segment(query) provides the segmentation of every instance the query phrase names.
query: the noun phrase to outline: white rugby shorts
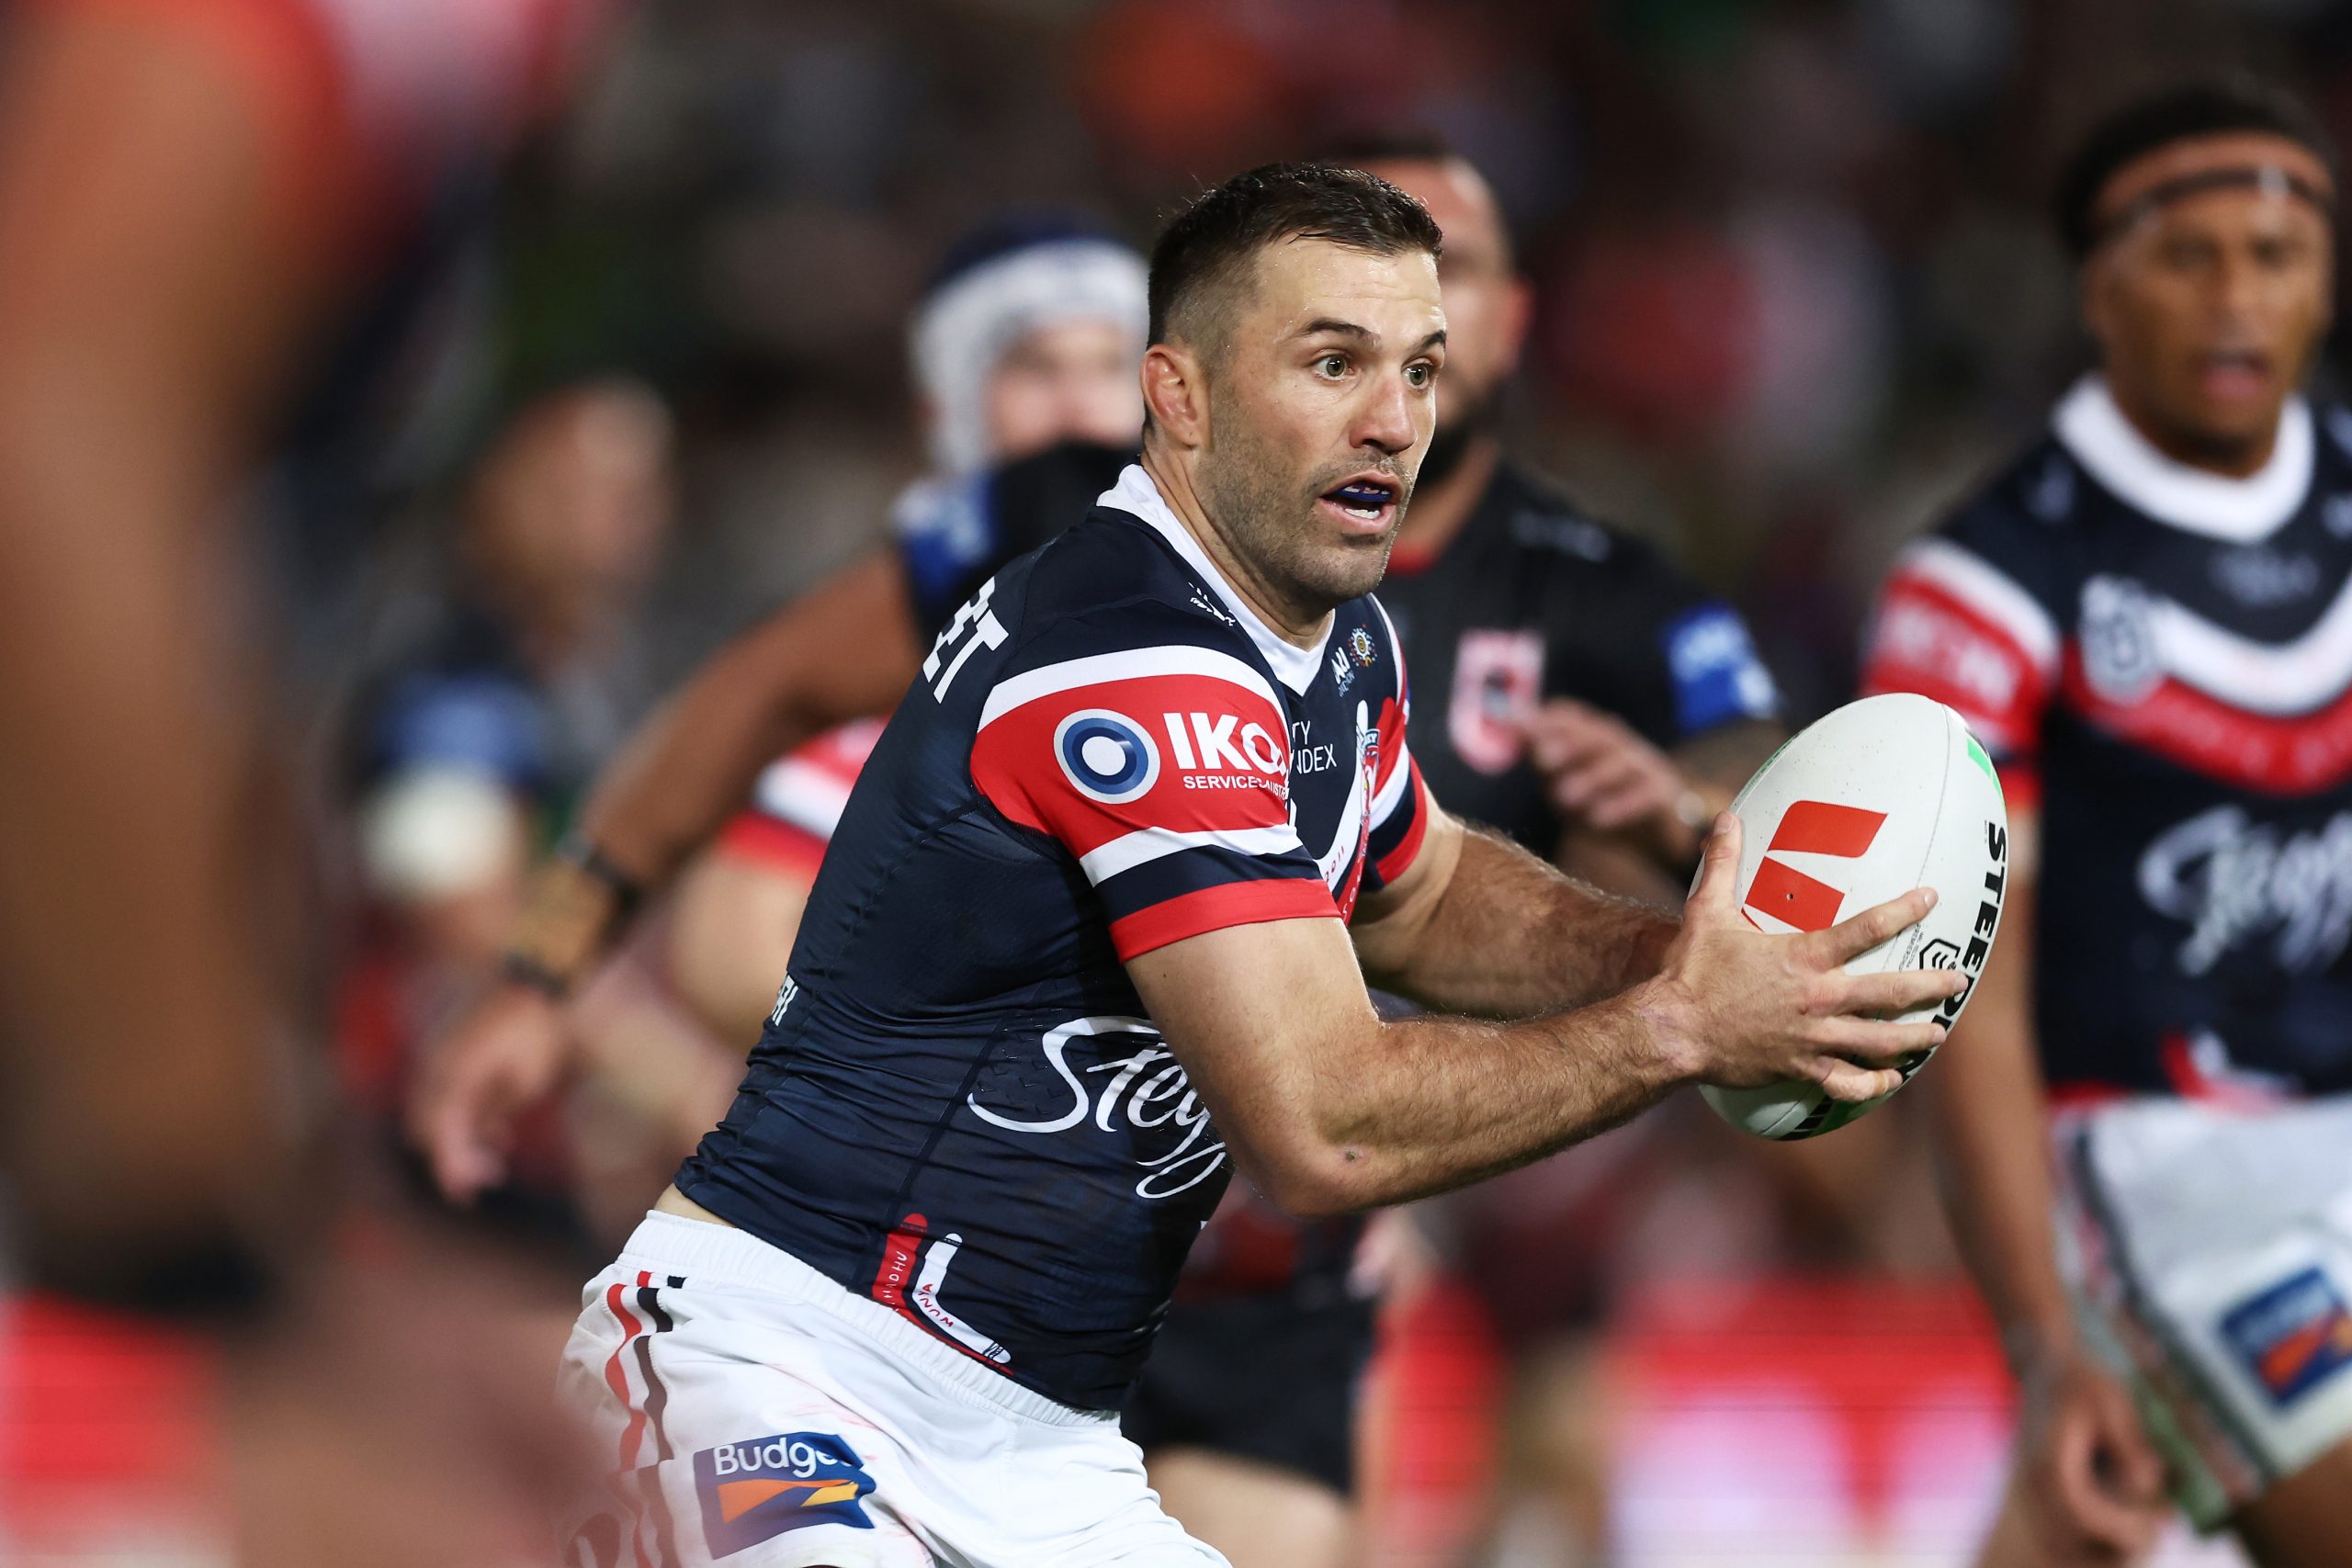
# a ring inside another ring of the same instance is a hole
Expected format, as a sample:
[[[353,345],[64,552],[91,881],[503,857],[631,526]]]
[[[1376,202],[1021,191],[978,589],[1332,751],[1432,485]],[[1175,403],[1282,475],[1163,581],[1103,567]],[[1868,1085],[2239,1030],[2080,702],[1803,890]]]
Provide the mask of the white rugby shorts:
[[[565,1568],[1227,1568],[1224,1557],[1184,1534],[1148,1487],[1139,1450],[1121,1435],[1114,1414],[1077,1411],[1021,1386],[743,1231],[693,1219],[650,1212],[615,1264],[590,1283],[560,1372],[561,1400],[589,1421],[610,1472],[564,1523]]]
[[[2169,1099],[2132,1100],[2059,1113],[2052,1124],[2059,1179],[2058,1251],[2090,1340],[2134,1383],[2151,1434],[2172,1460],[2178,1499],[2192,1520],[2207,1530],[2337,1444],[2352,1439],[2352,1096],[2250,1111]]]

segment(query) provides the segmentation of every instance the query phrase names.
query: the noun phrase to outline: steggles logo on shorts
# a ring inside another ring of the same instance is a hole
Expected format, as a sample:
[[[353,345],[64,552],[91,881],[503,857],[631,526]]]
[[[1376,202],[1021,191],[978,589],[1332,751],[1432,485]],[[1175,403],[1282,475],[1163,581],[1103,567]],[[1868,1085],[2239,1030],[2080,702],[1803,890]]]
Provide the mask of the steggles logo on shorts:
[[[698,1451],[693,1457],[697,1495],[711,1556],[723,1557],[792,1529],[828,1523],[869,1529],[874,1527],[860,1501],[876,1487],[854,1451],[835,1434],[798,1432],[760,1438]]]

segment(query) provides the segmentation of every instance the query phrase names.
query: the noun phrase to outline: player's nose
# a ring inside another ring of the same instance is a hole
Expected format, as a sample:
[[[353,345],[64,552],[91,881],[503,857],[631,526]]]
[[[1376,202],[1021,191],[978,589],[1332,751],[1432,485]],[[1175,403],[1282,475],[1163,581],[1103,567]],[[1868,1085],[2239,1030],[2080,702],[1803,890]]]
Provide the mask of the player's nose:
[[[1358,408],[1351,434],[1353,446],[1374,447],[1392,457],[1411,449],[1419,434],[1414,416],[1413,393],[1400,375],[1375,378],[1367,388],[1366,397]]]

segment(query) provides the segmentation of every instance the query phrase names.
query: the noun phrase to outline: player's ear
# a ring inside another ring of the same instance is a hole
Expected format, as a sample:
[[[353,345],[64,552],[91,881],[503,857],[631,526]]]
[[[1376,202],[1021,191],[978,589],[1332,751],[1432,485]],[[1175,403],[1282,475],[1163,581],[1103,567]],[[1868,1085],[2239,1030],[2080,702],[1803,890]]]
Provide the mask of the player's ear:
[[[1206,387],[1203,367],[1197,355],[1182,344],[1165,342],[1152,344],[1145,353],[1140,374],[1146,407],[1152,425],[1179,446],[1190,447],[1203,445],[1206,428]]]

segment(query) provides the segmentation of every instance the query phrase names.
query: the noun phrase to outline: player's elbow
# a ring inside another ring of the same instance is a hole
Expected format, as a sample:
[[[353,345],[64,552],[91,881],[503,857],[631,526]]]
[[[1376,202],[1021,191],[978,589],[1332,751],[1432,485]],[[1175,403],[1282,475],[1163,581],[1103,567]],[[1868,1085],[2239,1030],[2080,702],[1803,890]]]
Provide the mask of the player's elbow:
[[[1337,1217],[1376,1206],[1380,1200],[1371,1181],[1363,1151],[1314,1138],[1302,1138],[1244,1161],[1245,1173],[1266,1201],[1297,1219],[1312,1221]]]

